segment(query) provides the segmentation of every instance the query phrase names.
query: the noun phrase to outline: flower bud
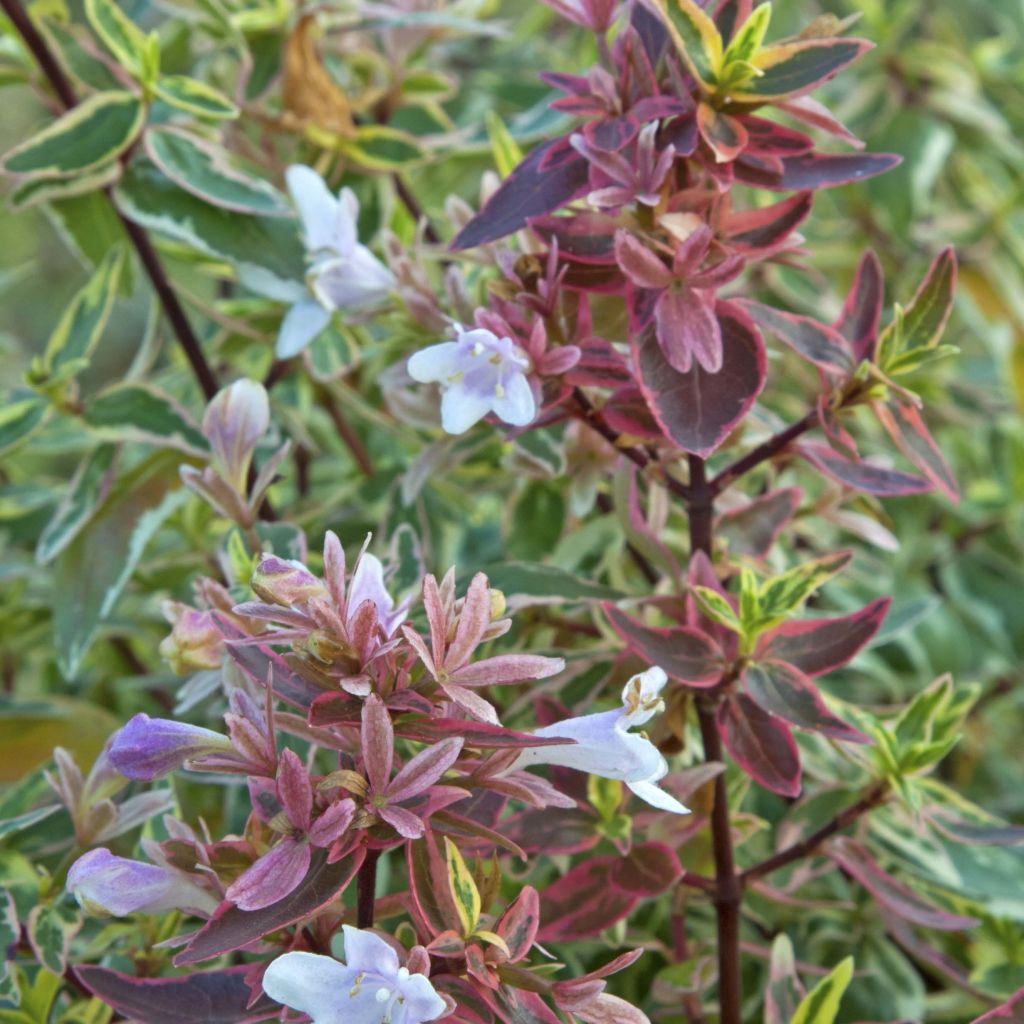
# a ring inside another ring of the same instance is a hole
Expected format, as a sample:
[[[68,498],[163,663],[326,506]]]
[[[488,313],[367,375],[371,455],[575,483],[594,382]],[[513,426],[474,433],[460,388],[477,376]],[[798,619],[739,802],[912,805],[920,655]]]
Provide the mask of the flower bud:
[[[250,581],[253,591],[264,601],[286,607],[304,603],[312,599],[327,597],[327,591],[323,582],[316,577],[300,562],[282,559],[271,554],[262,558]]]
[[[182,676],[198,670],[216,669],[220,666],[224,650],[221,633],[211,612],[198,610],[179,602],[168,601],[163,604],[164,615],[172,624],[172,632],[159,644],[159,652],[177,675]]]
[[[202,424],[203,432],[210,443],[217,466],[224,477],[241,495],[246,493],[247,475],[256,446],[269,427],[269,404],[266,390],[257,382],[242,378],[219,392],[208,405]]]
[[[184,766],[201,768],[203,758],[218,755],[236,756],[233,746],[225,736],[205,728],[165,719],[152,719],[143,712],[135,716],[114,736],[109,749],[109,757],[114,766],[122,775],[135,780],[149,781]]]

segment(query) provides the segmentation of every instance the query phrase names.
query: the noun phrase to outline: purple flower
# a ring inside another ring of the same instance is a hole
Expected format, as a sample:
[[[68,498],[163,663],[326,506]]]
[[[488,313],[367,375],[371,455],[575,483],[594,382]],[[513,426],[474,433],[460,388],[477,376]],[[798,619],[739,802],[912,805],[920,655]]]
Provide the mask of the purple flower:
[[[227,737],[208,729],[171,720],[153,719],[143,712],[133,717],[112,739],[109,750],[110,761],[121,774],[131,779],[149,781],[185,766],[197,770],[222,764],[225,759],[236,758],[234,747]]]
[[[631,727],[643,724],[665,707],[659,693],[667,681],[666,673],[656,666],[645,672],[634,676],[626,684],[622,692],[623,705],[621,709],[572,718],[535,730],[534,735],[548,738],[555,737],[576,741],[572,744],[528,748],[522,751],[508,770],[516,770],[533,765],[550,764],[571,768],[607,778],[623,781],[639,797],[654,807],[676,813],[688,813],[687,808],[656,784],[667,773],[668,767],[664,757],[645,735],[628,732]]]
[[[392,597],[385,588],[383,566],[377,557],[364,551],[360,555],[349,584],[347,603],[347,624],[351,622],[358,608],[366,601],[370,601],[376,609],[378,622],[385,635],[389,638],[407,617],[408,601],[396,608]]]
[[[375,933],[343,925],[345,963],[329,957],[305,952],[290,952],[272,961],[263,978],[263,990],[276,1001],[308,1015],[314,1024],[421,1024],[437,1019],[448,1010],[448,1003],[435,991],[426,975],[412,973],[400,964],[395,950]]]
[[[526,426],[536,417],[537,407],[528,376],[532,368],[529,356],[508,337],[499,337],[483,327],[466,330],[456,324],[457,340],[437,344],[413,355],[407,363],[408,374],[418,382],[440,384],[442,391],[441,411],[443,429],[450,434],[461,434],[491,412],[513,426]]]
[[[179,910],[203,916],[210,916],[219,904],[218,897],[202,887],[185,872],[116,856],[107,849],[99,848],[86,853],[71,866],[67,876],[66,887],[84,909],[93,914],[104,913],[119,917],[138,912],[157,912]]]
[[[247,475],[256,447],[268,428],[270,420],[268,395],[261,383],[243,377],[219,391],[208,405],[203,418],[203,432],[209,441],[220,472],[237,492],[245,493]]]
[[[327,326],[334,310],[358,311],[377,304],[395,287],[395,277],[357,237],[358,202],[353,192],[346,188],[335,198],[321,177],[310,166],[292,165],[286,172],[287,184],[301,221],[307,251],[312,260],[307,276],[308,295],[296,289],[296,301],[282,322],[276,348],[276,356],[282,360],[297,355]]]

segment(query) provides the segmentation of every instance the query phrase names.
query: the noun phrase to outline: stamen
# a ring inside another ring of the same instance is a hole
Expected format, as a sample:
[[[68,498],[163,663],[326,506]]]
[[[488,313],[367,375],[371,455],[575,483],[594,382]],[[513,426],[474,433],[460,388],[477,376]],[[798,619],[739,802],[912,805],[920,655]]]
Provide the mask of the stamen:
[[[478,356],[485,351],[485,346],[480,342],[475,342],[470,352],[471,356]]]
[[[391,997],[392,993],[386,988],[381,988],[376,991],[375,1000],[380,1003],[386,1003]]]
[[[349,998],[355,998],[359,994],[363,981],[365,978],[365,972],[356,975],[355,983],[349,993]]]
[[[499,399],[504,397],[506,392],[502,384],[500,383],[495,385],[494,390],[495,397],[499,398]]]

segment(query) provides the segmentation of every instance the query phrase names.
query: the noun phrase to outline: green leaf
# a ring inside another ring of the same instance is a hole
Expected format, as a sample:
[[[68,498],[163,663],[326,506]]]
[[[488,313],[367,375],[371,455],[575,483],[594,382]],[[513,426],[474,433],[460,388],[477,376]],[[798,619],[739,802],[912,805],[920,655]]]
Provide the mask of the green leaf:
[[[749,62],[760,49],[770,23],[772,12],[772,3],[765,2],[756,7],[736,33],[726,49],[723,62],[726,66],[732,62]]]
[[[830,974],[815,986],[801,1002],[790,1024],[833,1024],[837,1015],[842,997],[852,978],[854,961],[851,956],[841,962]]]
[[[241,281],[255,292],[280,301],[293,302],[304,293],[305,252],[300,240],[296,223],[291,218],[245,216],[211,205],[179,187],[147,160],[134,160],[115,190],[119,206],[125,213],[142,226],[190,246],[205,255],[231,263],[237,268]]]
[[[115,183],[121,175],[122,165],[118,160],[114,160],[91,171],[68,178],[30,178],[20,182],[12,189],[7,198],[7,206],[14,212],[30,207],[101,190]]]
[[[475,930],[481,914],[481,902],[479,892],[473,878],[459,850],[446,835],[444,839],[450,886],[459,918],[463,928],[463,937],[468,938]]]
[[[49,340],[42,361],[42,383],[50,378],[62,376],[61,371],[78,372],[85,367],[101,337],[115,300],[120,277],[124,264],[124,249],[118,246],[110,251],[87,284],[75,295]]]
[[[0,821],[0,839],[21,832],[46,819],[63,807],[59,804],[50,804],[4,820]],[[0,901],[0,948],[3,948],[3,914],[2,901]],[[3,976],[4,963],[0,960],[0,977]]]
[[[85,263],[98,266],[109,253],[112,247],[126,240],[124,228],[107,196],[101,192],[94,191],[79,195],[69,195],[64,198],[52,200],[45,208],[59,234],[63,237],[68,245]],[[130,294],[130,281],[129,266],[125,265],[122,277],[122,294]]]
[[[661,11],[676,48],[690,71],[699,82],[706,87],[712,86],[723,57],[721,37],[711,18],[692,0],[653,0]]]
[[[302,354],[308,363],[311,373],[316,380],[326,383],[337,379],[345,374],[358,362],[359,356],[358,340],[356,333],[345,325],[337,322],[336,317],[317,336]]]
[[[147,132],[145,140],[146,151],[162,172],[176,184],[209,203],[236,212],[272,216],[292,216],[293,210],[283,195],[269,183],[240,169],[231,153],[209,141],[179,129],[165,127]]]
[[[136,78],[140,77],[147,45],[147,37],[121,10],[114,0],[85,0],[85,12],[91,26],[121,65]]]
[[[339,141],[338,148],[347,156],[367,169],[388,171],[404,169],[423,160],[426,155],[415,137],[402,130],[383,125],[365,125],[357,128],[353,138]]]
[[[501,117],[493,110],[486,110],[485,121],[492,152],[498,172],[502,178],[507,178],[523,159],[523,152],[509,131]]]
[[[167,104],[192,114],[197,117],[219,120],[237,118],[240,112],[236,105],[224,94],[203,82],[187,76],[179,75],[168,75],[159,79],[155,86],[155,94]]]
[[[799,609],[810,596],[829,579],[842,570],[849,562],[852,556],[849,552],[838,552],[795,567],[787,572],[768,580],[761,586],[759,597],[761,620],[757,625],[760,630],[769,628]]]
[[[209,451],[209,446],[204,436],[187,414],[172,398],[151,385],[138,382],[117,384],[89,399],[83,415],[85,422],[105,439],[118,441],[131,440],[173,448],[186,453],[203,455]]]
[[[99,446],[85,458],[76,471],[62,500],[41,534],[36,547],[35,556],[38,563],[44,565],[50,561],[71,542],[89,520],[92,514],[106,495],[112,482],[114,462],[118,449],[113,445],[104,444]]]
[[[17,909],[12,894],[4,887],[0,892],[0,951],[4,951],[4,955],[0,956],[0,981],[7,980],[10,964],[6,952],[20,940],[20,930]]]
[[[51,411],[50,405],[42,396],[31,394],[20,393],[13,396],[8,397],[0,411],[0,453],[6,452],[25,442],[45,423]]]
[[[929,349],[937,345],[952,309],[957,276],[957,263],[954,250],[950,248],[940,253],[933,262],[910,303],[883,333],[879,343],[879,351],[891,356],[883,365],[883,370],[900,369],[905,371],[906,367],[894,366],[894,359],[920,349]],[[895,332],[898,345],[896,351],[889,352],[891,337]]]
[[[40,964],[48,970],[59,976],[63,974],[67,967],[71,940],[81,927],[82,919],[76,909],[56,904],[36,906],[30,913],[27,924],[29,942]]]
[[[116,157],[135,139],[145,120],[145,107],[140,99],[128,91],[109,91],[94,94],[59,118],[38,134],[9,151],[0,163],[0,168],[7,174],[40,177],[63,177],[90,171],[106,164]]]
[[[506,562],[485,569],[492,587],[503,592],[511,609],[533,605],[616,600],[622,596],[621,592],[555,567],[522,562]]]
[[[74,678],[102,623],[110,615],[149,541],[163,522],[187,500],[188,492],[179,486],[178,469],[181,459],[179,454],[162,452],[144,461],[117,484],[100,509],[79,535],[59,556],[54,569],[54,633],[59,665],[66,678]]]

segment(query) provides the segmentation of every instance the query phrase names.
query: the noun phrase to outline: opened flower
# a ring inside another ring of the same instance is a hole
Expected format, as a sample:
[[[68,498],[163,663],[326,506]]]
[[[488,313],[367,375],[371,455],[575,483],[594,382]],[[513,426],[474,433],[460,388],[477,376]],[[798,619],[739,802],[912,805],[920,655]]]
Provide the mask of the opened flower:
[[[335,310],[357,311],[380,303],[395,286],[394,274],[357,238],[358,200],[349,188],[342,189],[338,197],[333,196],[322,178],[311,168],[293,164],[286,173],[287,185],[301,221],[306,249],[311,261],[306,280],[309,295],[296,294],[296,301],[282,322],[276,348],[277,358],[284,359],[297,355],[327,326]]]
[[[449,434],[461,434],[491,412],[512,426],[526,426],[536,415],[536,402],[527,375],[531,369],[530,358],[508,337],[500,337],[483,327],[466,330],[456,324],[457,339],[432,346],[412,356],[407,363],[408,374],[420,383],[438,383],[442,390],[442,426]]]
[[[623,781],[639,797],[656,808],[675,813],[688,813],[688,809],[656,784],[667,774],[668,767],[664,757],[647,737],[629,730],[648,721],[665,707],[659,694],[668,679],[660,667],[652,667],[645,672],[634,676],[626,684],[622,693],[623,707],[619,709],[564,720],[534,731],[534,735],[548,738],[557,737],[576,741],[572,744],[528,748],[521,752],[508,770],[516,770],[533,765],[549,764],[575,769],[606,778]]]
[[[290,952],[272,961],[263,978],[263,987],[268,996],[278,1002],[308,1015],[313,1024],[417,1024],[438,1019],[449,1006],[434,989],[427,977],[400,966],[398,955],[389,944],[373,932],[343,925],[345,963],[329,957],[305,952]]]

